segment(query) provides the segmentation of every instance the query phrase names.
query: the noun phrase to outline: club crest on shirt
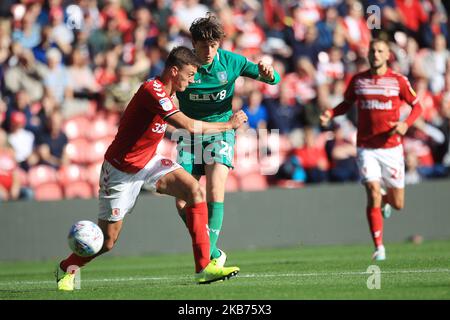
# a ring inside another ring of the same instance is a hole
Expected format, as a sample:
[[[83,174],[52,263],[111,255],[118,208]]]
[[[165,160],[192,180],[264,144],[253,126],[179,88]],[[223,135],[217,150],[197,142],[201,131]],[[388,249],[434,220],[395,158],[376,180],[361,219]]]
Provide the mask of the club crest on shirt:
[[[119,217],[120,215],[120,209],[118,208],[113,208],[112,211],[112,215],[115,217]]]
[[[173,164],[173,162],[169,159],[161,159],[161,165],[167,167],[171,167]]]
[[[219,71],[221,72],[217,72],[217,77],[222,84],[223,84],[228,82],[227,73],[226,71]]]
[[[170,99],[166,97],[159,100],[159,103],[164,111],[170,111],[173,107],[173,105]]]

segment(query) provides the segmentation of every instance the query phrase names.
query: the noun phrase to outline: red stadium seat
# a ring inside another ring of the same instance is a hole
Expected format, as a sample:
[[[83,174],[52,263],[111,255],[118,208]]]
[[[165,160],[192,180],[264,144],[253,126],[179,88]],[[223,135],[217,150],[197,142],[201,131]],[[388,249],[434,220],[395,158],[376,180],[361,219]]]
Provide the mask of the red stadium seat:
[[[106,112],[105,118],[111,127],[115,129],[114,130],[113,134],[115,135],[116,132],[119,125],[120,120],[121,116],[120,113],[118,113],[108,112],[107,114]]]
[[[71,165],[64,166],[59,169],[58,174],[58,179],[60,183],[64,186],[71,183],[79,181],[84,181],[87,177],[86,170],[84,167],[73,164],[69,164]]]
[[[33,189],[34,193],[34,198],[38,201],[51,201],[62,200],[63,198],[63,191],[61,187],[58,183],[54,182],[48,182],[50,183],[46,183],[39,185]]]
[[[88,141],[84,139],[78,139],[71,141],[67,144],[66,149],[67,154],[69,159],[71,163],[80,164],[84,164],[88,162],[88,155],[90,151],[89,149],[90,145]]]
[[[88,163],[96,163],[102,161],[104,158],[105,153],[112,141],[113,137],[109,136],[100,140],[90,143],[86,159]]]
[[[98,187],[99,183],[99,179],[101,171],[102,163],[104,162],[96,162],[98,163],[93,163],[88,166],[87,169],[87,181],[92,185]]]
[[[240,183],[240,189],[243,191],[262,191],[268,189],[269,186],[267,181],[266,176],[264,176],[259,173],[252,173],[247,175],[240,177],[239,181]]]
[[[105,118],[97,117],[90,125],[89,131],[87,135],[89,139],[95,141],[106,137],[115,135],[117,128],[116,126],[109,122]]]
[[[28,172],[28,182],[29,184],[33,189],[40,185],[47,183],[56,183],[57,181],[57,172],[53,167],[45,165],[39,165],[31,168]]]
[[[94,194],[91,186],[89,182],[85,181],[77,181],[65,185],[64,188],[64,195],[66,199],[73,199],[78,198],[85,199],[89,199],[94,197]]]
[[[64,131],[69,140],[72,140],[86,137],[90,130],[90,122],[88,118],[81,116],[77,116],[66,121],[63,126]]]

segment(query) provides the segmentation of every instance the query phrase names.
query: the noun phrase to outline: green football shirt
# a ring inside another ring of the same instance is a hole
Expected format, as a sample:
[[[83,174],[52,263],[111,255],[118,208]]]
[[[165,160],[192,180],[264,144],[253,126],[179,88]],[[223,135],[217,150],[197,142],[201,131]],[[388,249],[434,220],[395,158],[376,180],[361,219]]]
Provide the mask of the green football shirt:
[[[274,81],[271,82],[259,77],[258,65],[250,61],[244,56],[218,48],[218,51],[212,62],[199,68],[194,78],[194,83],[190,84],[184,92],[177,92],[177,97],[179,101],[180,110],[189,117],[198,120],[210,122],[221,122],[228,121],[232,114],[232,101],[236,80],[239,76],[243,76],[251,78],[274,85],[280,81],[280,76],[275,70],[274,75]]]

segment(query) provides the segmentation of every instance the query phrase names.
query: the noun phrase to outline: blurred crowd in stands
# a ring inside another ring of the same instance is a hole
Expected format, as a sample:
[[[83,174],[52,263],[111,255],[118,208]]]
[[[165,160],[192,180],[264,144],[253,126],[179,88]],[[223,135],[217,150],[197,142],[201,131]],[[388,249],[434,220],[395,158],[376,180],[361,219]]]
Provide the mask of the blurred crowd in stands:
[[[253,131],[239,130],[236,149],[236,166],[229,178],[226,190],[263,190],[272,185],[283,187],[301,187],[310,183],[359,181],[355,160],[356,110],[335,119],[329,128],[320,128],[319,115],[322,110],[334,107],[343,100],[343,94],[352,75],[368,68],[367,53],[370,39],[379,37],[389,40],[392,54],[389,66],[409,78],[424,109],[422,116],[409,131],[405,139],[406,183],[413,184],[427,179],[448,177],[450,164],[449,140],[450,130],[450,68],[448,2],[437,0],[285,0],[72,0],[2,0],[0,4],[0,200],[28,199],[49,200],[68,198],[89,198],[96,197],[99,172],[105,150],[114,137],[121,114],[140,83],[161,73],[167,53],[176,45],[191,46],[188,28],[195,18],[204,16],[208,11],[215,12],[224,26],[228,36],[221,47],[244,55],[255,62],[261,59],[271,62],[283,78],[277,86],[270,86],[242,77],[238,79],[233,107],[236,111],[241,108],[249,115],[249,128],[273,130],[263,139]],[[168,156],[176,156],[175,142],[166,138],[158,151]],[[263,173],[260,167],[271,168],[269,175]],[[407,115],[410,109],[406,104],[401,116]],[[255,154],[256,161],[250,161],[249,153]],[[273,129],[279,129],[280,136],[275,136]]]

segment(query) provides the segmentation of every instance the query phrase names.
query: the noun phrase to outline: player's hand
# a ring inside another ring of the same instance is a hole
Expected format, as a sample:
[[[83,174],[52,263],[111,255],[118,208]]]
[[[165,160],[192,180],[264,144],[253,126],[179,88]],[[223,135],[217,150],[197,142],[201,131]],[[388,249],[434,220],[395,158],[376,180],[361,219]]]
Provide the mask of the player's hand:
[[[272,65],[262,62],[264,61],[259,61],[258,64],[259,73],[260,77],[270,81],[273,81],[274,79],[274,70]]]
[[[248,121],[248,118],[246,114],[241,110],[232,115],[229,121],[231,124],[233,129],[236,129],[240,127],[240,126]]]
[[[331,118],[331,112],[330,110],[326,110],[321,113],[320,118],[321,126],[325,127],[328,126],[329,122]]]
[[[391,136],[395,134],[398,134],[402,136],[405,135],[408,129],[408,124],[405,122],[389,122],[389,125],[393,127],[392,128],[389,133],[390,137]]]

